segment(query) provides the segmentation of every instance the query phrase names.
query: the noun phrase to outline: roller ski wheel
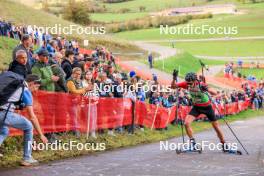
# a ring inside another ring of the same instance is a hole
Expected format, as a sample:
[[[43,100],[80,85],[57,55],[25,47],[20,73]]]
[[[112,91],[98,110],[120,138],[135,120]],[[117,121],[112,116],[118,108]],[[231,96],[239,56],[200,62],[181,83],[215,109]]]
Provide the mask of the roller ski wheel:
[[[226,150],[222,152],[225,152],[223,153],[229,154],[242,155],[242,152],[239,150]]]
[[[187,153],[197,153],[201,154],[202,153],[202,149],[198,149],[190,148],[188,149],[176,149],[176,154]]]
[[[230,154],[241,155],[242,155],[242,152],[240,150],[236,150],[228,148],[228,144],[224,143],[223,145],[223,149],[222,149],[224,153]]]

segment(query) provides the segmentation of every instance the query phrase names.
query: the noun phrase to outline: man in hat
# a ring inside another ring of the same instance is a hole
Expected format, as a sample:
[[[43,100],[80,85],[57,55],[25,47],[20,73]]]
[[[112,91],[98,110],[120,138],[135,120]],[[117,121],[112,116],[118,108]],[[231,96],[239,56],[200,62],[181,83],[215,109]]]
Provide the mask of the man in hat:
[[[55,84],[53,84],[59,80],[59,78],[58,76],[54,76],[50,65],[48,64],[49,60],[49,54],[47,50],[43,49],[37,53],[39,58],[39,59],[34,65],[32,69],[32,73],[39,76],[41,79],[41,81],[40,90],[51,91],[55,91]]]

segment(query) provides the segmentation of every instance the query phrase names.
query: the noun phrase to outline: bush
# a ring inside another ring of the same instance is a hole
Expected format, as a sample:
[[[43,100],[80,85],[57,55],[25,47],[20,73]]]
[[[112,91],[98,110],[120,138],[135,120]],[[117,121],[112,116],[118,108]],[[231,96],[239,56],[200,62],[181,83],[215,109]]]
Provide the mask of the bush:
[[[172,26],[176,25],[183,24],[187,23],[189,20],[194,19],[198,19],[211,18],[212,16],[212,14],[199,14],[201,15],[197,15],[177,16],[166,16],[146,17],[130,20],[125,22],[115,23],[110,24],[107,26],[108,32],[110,32],[115,33],[123,31],[128,31],[140,29],[144,29],[153,27],[157,28],[161,26],[159,25],[165,25]]]
[[[146,7],[144,6],[140,6],[139,9],[140,12],[142,12],[146,11]]]
[[[74,0],[70,0],[68,4],[65,7],[63,11],[63,18],[70,21],[83,25],[87,25],[91,23],[91,22],[88,10],[89,8],[85,2],[75,2]]]
[[[126,13],[130,12],[130,9],[126,8],[122,8],[118,10],[118,13]]]

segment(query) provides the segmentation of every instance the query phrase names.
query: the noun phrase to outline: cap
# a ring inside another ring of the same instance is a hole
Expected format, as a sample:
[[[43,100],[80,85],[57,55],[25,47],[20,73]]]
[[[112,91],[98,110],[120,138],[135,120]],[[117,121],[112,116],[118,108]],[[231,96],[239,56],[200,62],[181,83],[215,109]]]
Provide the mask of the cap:
[[[42,49],[36,53],[40,56],[44,56],[48,57],[49,56],[49,52],[47,50],[43,49]]]

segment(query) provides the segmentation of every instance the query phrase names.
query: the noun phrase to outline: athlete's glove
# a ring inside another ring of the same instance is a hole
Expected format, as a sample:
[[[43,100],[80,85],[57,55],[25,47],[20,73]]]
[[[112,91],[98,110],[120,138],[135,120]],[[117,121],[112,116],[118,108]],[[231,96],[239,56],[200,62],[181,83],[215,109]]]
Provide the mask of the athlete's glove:
[[[177,80],[178,74],[178,70],[174,69],[172,76],[173,74],[173,80]]]
[[[206,85],[200,85],[200,88],[202,92],[207,92],[208,90],[208,86]]]

